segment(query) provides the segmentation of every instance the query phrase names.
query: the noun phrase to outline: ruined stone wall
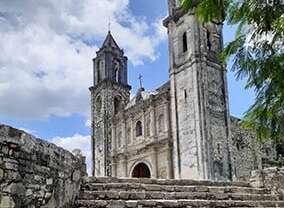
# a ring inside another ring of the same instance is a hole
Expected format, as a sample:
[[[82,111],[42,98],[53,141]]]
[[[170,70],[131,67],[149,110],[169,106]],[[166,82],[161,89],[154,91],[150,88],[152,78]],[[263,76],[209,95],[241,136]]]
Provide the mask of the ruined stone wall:
[[[80,155],[75,156],[69,152],[53,144],[38,139],[33,136],[22,131],[8,126],[0,125],[0,208],[24,207],[29,208],[37,207],[54,208],[67,208],[71,207],[78,193],[80,186],[80,180],[82,176],[86,174],[86,167],[84,161],[84,157]]]
[[[257,142],[255,133],[252,131],[241,127],[241,120],[231,116],[231,127],[232,141],[231,154],[233,166],[233,174],[236,180],[246,180],[250,177],[251,171],[261,168],[261,146]]]
[[[271,190],[274,195],[278,195],[280,200],[284,200],[284,167],[280,168],[274,167],[270,167],[272,168],[268,168],[260,170],[252,171],[252,175],[250,180],[250,184],[254,187],[260,188],[264,188],[263,187],[268,189]]]

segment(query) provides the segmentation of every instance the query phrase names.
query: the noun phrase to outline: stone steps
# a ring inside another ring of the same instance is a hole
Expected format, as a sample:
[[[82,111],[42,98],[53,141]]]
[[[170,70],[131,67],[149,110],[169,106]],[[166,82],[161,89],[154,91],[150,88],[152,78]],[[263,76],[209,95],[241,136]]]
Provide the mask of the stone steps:
[[[249,187],[249,183],[241,182],[230,182],[210,181],[204,180],[196,181],[198,180],[180,179],[159,179],[139,178],[123,178],[103,177],[88,177],[84,178],[84,184],[97,183],[101,183],[105,184],[114,183],[123,183],[132,184],[136,183],[141,184],[145,184],[166,185],[183,185],[181,186],[190,185],[194,185],[203,186],[201,185],[210,186],[230,186],[245,187]]]
[[[162,207],[168,208],[173,207],[187,208],[194,207],[214,207],[218,208],[225,207],[284,207],[284,201],[279,201],[277,195],[273,195],[270,190],[262,188],[256,188],[250,187],[248,183],[228,182],[198,181],[188,180],[171,180],[149,179],[101,178],[96,178],[91,177],[83,179],[80,194],[75,206],[76,208],[99,207],[114,208],[135,207],[139,208]]]
[[[216,208],[243,207],[241,208],[248,207],[260,207],[264,208],[275,207],[284,207],[284,202],[276,201],[240,201],[224,200],[220,201],[216,200],[78,200],[76,204],[78,208],[91,208],[89,207],[104,208],[106,207],[111,208],[155,208],[195,208],[199,207],[206,208]]]
[[[252,194],[230,193],[217,193],[195,192],[171,192],[173,193],[154,191],[141,192],[121,191],[85,191],[80,194],[80,199],[87,200],[87,199],[94,200],[106,199],[109,200],[116,200],[120,199],[125,200],[139,200],[148,199],[146,200],[159,199],[171,200],[180,199],[200,199],[207,200],[205,199],[212,200],[250,200],[254,201],[261,200],[265,201],[266,200],[277,200],[277,196],[273,196],[270,194]]]
[[[86,184],[82,186],[81,190],[92,191],[107,191],[111,190],[120,191],[151,191],[174,192],[199,192],[222,193],[237,193],[260,194],[270,194],[270,190],[261,188],[242,187],[232,186],[222,186],[224,187],[216,186],[206,186],[202,185],[198,186],[199,185],[192,186],[194,185],[188,186],[189,185],[184,186],[180,185],[165,185],[147,184],[135,183],[131,184],[123,183],[109,183],[105,184],[99,183],[89,183],[91,184]]]

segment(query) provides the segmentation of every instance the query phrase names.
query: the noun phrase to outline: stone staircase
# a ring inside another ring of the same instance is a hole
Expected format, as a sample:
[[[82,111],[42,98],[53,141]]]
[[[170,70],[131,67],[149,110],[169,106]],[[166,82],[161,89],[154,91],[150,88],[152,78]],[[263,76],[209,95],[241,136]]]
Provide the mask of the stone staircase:
[[[270,190],[262,188],[252,188],[248,183],[234,182],[220,182],[204,181],[182,180],[171,180],[149,179],[98,178],[88,177],[83,180],[79,196],[74,207],[77,208],[97,207],[118,208],[135,208],[148,208],[152,207],[163,208],[168,208],[172,207],[185,208],[201,207],[205,208],[250,207],[284,207],[284,201],[280,201],[278,195],[273,195]]]

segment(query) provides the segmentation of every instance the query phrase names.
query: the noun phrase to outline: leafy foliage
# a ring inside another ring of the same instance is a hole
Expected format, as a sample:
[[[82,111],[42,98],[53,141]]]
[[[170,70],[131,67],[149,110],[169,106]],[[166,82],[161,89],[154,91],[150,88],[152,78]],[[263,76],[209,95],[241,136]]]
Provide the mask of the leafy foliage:
[[[266,1],[254,0],[230,0],[226,1],[216,0],[205,0],[199,1],[194,5],[192,0],[180,0],[184,9],[190,9],[196,7],[196,13],[199,20],[203,22],[218,21],[222,22],[226,20],[228,24],[234,25],[238,25],[235,40],[228,44],[221,55],[223,63],[230,58],[233,60],[232,69],[235,72],[237,79],[247,79],[246,88],[253,88],[256,93],[255,103],[247,110],[244,119],[244,126],[255,129],[260,139],[270,138],[276,143],[283,142],[284,134],[284,39],[284,5],[271,5],[266,3]]]

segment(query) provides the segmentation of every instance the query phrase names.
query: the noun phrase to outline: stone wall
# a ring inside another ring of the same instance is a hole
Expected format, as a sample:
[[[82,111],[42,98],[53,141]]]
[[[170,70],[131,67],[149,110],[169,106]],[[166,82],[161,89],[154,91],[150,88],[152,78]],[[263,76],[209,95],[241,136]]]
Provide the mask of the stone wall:
[[[67,151],[53,144],[38,139],[33,136],[22,131],[8,126],[0,125],[0,208],[24,207],[31,208],[36,207],[55,208],[63,208],[71,207],[77,197],[80,186],[81,177],[87,173],[83,155],[74,155]]]
[[[280,201],[281,200],[284,200],[284,167],[280,168],[274,167],[270,167],[272,168],[268,168],[260,170],[252,171],[252,175],[250,180],[250,184],[254,187],[261,188],[266,188],[272,191],[273,194],[279,196]]]
[[[231,117],[231,124],[232,144],[231,148],[232,156],[231,154],[233,165],[233,174],[236,180],[245,181],[249,179],[250,175],[253,170],[261,169],[261,145],[257,142],[255,133],[253,131],[246,129],[241,126],[241,120],[235,117]]]

